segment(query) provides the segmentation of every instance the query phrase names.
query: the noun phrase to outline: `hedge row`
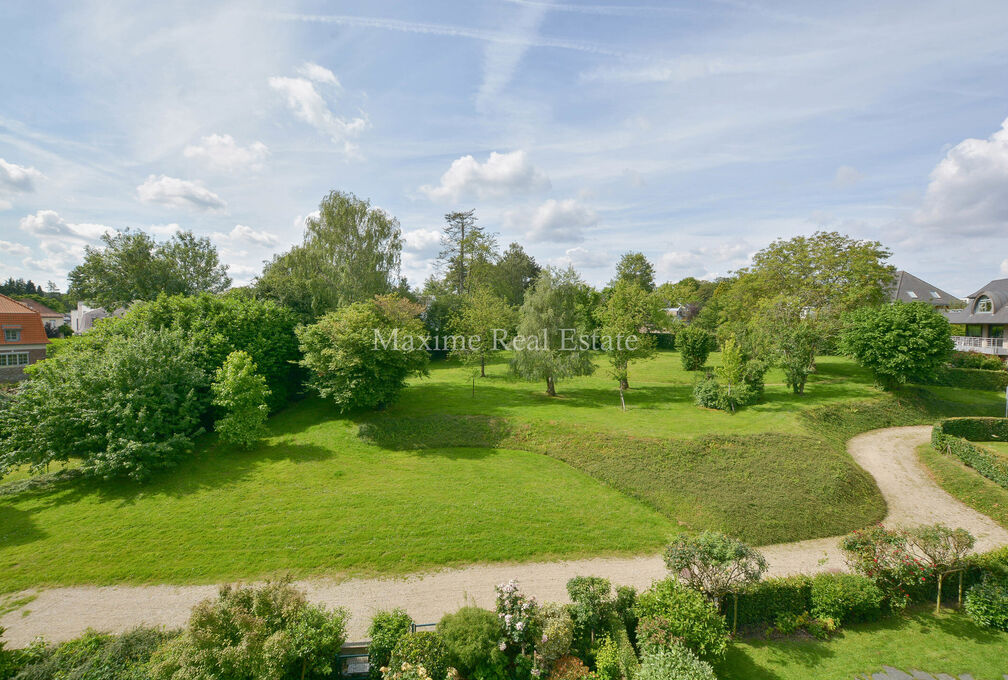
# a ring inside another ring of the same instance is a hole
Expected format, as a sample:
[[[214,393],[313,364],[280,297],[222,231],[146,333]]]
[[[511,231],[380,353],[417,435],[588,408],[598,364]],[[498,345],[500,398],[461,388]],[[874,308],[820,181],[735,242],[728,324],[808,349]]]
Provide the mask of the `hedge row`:
[[[1002,487],[1008,489],[1008,463],[991,452],[972,443],[976,441],[1008,441],[1008,419],[1000,418],[952,418],[943,420],[934,426],[932,433],[932,446],[941,453],[954,455],[966,465]]]
[[[933,384],[937,385],[981,390],[1004,391],[1008,386],[1008,371],[1002,370],[990,370],[974,368],[945,367],[934,374]]]

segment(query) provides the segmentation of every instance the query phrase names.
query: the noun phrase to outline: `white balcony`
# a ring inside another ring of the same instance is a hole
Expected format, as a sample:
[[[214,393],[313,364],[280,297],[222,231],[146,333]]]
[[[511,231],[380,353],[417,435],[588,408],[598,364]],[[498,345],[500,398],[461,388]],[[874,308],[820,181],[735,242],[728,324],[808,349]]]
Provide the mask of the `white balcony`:
[[[1008,347],[1006,347],[1004,338],[971,337],[959,336],[953,336],[953,340],[957,351],[969,351],[987,354],[1002,356],[1008,355]]]

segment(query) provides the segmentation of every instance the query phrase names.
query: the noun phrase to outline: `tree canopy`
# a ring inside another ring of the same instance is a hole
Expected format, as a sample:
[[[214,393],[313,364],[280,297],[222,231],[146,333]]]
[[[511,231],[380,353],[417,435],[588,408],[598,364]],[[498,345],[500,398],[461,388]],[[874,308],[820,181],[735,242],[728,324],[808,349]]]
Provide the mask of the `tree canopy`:
[[[647,293],[655,290],[654,278],[655,272],[654,267],[642,252],[626,252],[617,263],[616,272],[616,277],[613,284],[619,281],[625,281],[634,283]]]

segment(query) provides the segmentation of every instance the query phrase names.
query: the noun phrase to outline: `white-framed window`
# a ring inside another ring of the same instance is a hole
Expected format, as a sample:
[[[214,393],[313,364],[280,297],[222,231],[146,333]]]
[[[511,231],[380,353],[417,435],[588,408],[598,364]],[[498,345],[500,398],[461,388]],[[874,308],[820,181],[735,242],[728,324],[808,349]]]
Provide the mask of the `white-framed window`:
[[[907,291],[908,296],[912,299],[917,299],[918,297],[915,291]]]
[[[28,352],[7,352],[5,353],[0,353],[0,367],[23,366],[29,364],[29,356]]]
[[[17,328],[4,328],[4,338],[6,342],[15,342],[20,341],[21,337],[21,329]]]
[[[993,313],[993,304],[991,299],[987,296],[982,296],[977,301],[975,309],[976,313]]]

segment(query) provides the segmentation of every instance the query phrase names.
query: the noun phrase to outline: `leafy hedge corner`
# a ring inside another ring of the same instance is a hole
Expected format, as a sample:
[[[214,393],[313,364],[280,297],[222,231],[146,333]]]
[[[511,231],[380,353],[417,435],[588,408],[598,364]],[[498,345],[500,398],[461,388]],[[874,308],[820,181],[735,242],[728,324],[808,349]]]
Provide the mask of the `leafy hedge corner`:
[[[1008,490],[1008,464],[992,453],[972,443],[979,441],[1008,441],[1008,419],[1000,418],[950,418],[941,421],[934,426],[932,433],[932,445],[938,452],[953,455],[980,474]]]
[[[945,367],[936,371],[933,376],[932,384],[969,389],[999,391],[1004,391],[1008,385],[1008,372],[1003,369],[993,370],[978,368]]]

